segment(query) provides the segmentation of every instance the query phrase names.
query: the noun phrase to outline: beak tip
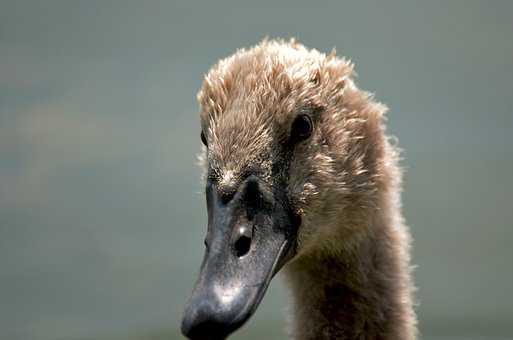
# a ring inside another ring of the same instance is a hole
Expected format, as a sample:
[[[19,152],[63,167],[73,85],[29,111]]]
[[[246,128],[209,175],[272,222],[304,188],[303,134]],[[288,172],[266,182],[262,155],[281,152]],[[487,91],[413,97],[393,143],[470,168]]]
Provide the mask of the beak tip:
[[[207,339],[225,339],[233,330],[231,326],[230,320],[228,320],[217,310],[206,301],[201,301],[197,303],[190,304],[185,311],[181,326],[181,331],[184,336],[192,340]]]
[[[181,324],[181,332],[185,337],[190,338],[191,331],[193,327],[194,322],[194,318],[193,317],[189,312],[190,311],[186,310],[183,316]]]

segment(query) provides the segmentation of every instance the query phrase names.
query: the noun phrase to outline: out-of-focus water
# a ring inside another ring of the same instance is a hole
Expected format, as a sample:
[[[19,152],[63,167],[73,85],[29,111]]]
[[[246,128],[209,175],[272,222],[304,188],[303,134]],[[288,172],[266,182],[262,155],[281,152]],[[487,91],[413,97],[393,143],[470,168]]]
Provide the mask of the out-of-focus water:
[[[206,217],[199,170],[195,165],[200,142],[195,94],[208,67],[237,48],[256,43],[265,35],[297,38],[308,46],[328,52],[333,47],[355,61],[360,86],[373,92],[390,107],[388,130],[399,137],[405,170],[404,210],[415,240],[413,258],[418,295],[418,311],[422,339],[512,339],[513,314],[513,270],[513,213],[511,195],[513,191],[513,106],[511,84],[513,77],[513,1],[355,1],[318,4],[310,1],[259,2],[91,1],[44,1],[2,0],[0,8],[0,340],[178,339],[182,307],[192,288],[201,260]],[[287,291],[277,277],[254,318],[233,339],[284,339]]]

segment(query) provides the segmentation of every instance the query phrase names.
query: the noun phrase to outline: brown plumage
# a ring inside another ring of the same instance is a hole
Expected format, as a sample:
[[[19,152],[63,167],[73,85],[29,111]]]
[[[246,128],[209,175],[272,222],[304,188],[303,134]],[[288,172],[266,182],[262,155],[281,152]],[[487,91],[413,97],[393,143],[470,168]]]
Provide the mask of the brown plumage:
[[[385,135],[384,117],[385,107],[355,85],[353,63],[332,53],[326,55],[315,50],[310,50],[295,41],[265,40],[253,48],[239,51],[215,65],[207,75],[198,96],[201,107],[202,130],[208,143],[202,156],[206,176],[216,181],[220,192],[229,194],[238,187],[249,169],[258,173],[262,181],[261,188],[264,193],[273,191],[276,171],[286,171],[286,194],[296,214],[301,217],[294,257],[284,267],[292,298],[290,335],[296,339],[414,339],[416,335],[416,320],[412,305],[413,286],[411,281],[409,251],[410,236],[400,211],[401,172],[398,163],[398,151]],[[313,120],[313,132],[310,138],[292,147],[286,147],[292,123],[299,114],[308,114]],[[289,163],[280,170],[284,156]]]

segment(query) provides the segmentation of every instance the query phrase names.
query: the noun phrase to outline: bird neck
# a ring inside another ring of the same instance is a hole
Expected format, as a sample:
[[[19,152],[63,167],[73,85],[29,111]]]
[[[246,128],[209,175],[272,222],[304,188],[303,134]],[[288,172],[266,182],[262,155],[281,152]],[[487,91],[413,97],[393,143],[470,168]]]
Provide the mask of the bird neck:
[[[381,339],[410,340],[415,338],[415,318],[412,306],[408,248],[409,244],[409,235],[398,212],[396,217],[386,211],[378,210],[377,215],[372,217],[365,235],[357,235],[339,249],[321,250],[305,255],[290,263],[286,269],[286,278],[292,290],[293,306],[292,334],[294,339]]]

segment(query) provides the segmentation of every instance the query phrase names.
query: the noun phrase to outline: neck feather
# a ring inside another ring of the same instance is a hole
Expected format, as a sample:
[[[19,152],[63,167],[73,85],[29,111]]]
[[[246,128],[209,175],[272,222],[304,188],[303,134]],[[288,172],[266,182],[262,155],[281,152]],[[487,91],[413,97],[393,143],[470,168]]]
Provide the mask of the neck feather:
[[[387,206],[383,206],[369,220],[369,225],[364,235],[355,236],[349,247],[346,245],[340,249],[327,251],[321,249],[311,254],[301,256],[286,267],[286,277],[292,291],[293,307],[292,334],[294,339],[381,339],[410,340],[416,338],[415,317],[412,305],[409,259],[409,236],[407,228],[403,224],[398,207],[395,212]]]

